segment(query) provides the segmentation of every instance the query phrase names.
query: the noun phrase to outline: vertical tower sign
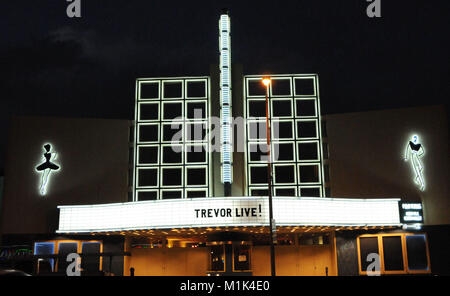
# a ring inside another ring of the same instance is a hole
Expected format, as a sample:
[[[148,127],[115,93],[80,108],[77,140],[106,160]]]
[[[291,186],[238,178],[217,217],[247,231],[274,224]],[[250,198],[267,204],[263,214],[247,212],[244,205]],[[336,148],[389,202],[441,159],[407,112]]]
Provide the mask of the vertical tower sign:
[[[230,18],[228,14],[224,12],[220,17],[219,24],[219,40],[220,62],[220,95],[221,117],[221,156],[222,182],[225,186],[225,188],[232,183],[232,104],[231,89],[232,91],[231,82],[231,61],[230,38]]]

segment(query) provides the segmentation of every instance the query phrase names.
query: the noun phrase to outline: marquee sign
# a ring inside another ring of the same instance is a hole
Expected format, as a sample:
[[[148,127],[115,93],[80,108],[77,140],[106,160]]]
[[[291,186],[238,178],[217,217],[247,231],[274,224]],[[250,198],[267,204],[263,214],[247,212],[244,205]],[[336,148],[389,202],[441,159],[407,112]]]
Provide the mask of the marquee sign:
[[[243,226],[267,226],[269,222],[268,201],[266,197],[231,197],[227,198],[202,198],[175,200],[160,200],[136,202],[74,206],[59,206],[60,213],[58,233],[75,232],[99,232],[129,230],[192,227]],[[299,225],[312,226],[316,225],[337,226],[393,226],[400,225],[399,206],[399,199],[353,199],[276,197],[273,201],[274,209],[274,218],[278,226],[295,226]]]

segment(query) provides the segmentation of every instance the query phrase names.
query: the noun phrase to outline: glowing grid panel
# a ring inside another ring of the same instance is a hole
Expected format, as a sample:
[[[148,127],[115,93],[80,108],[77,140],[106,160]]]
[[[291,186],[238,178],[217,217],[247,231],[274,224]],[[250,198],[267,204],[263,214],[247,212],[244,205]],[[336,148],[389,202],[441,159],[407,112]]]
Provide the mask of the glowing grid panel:
[[[318,77],[314,74],[287,74],[283,75],[269,75],[272,81],[269,87],[269,121],[271,128],[271,142],[273,178],[273,192],[275,196],[278,189],[294,186],[299,197],[301,188],[320,188],[319,192],[321,197],[324,195],[323,182],[323,164],[320,109],[318,85]],[[252,184],[251,179],[251,171],[253,167],[263,164],[267,161],[250,159],[250,146],[258,144],[265,145],[266,141],[265,124],[265,109],[263,117],[261,105],[256,106],[257,102],[265,104],[265,93],[262,86],[262,80],[267,75],[249,75],[244,77],[244,113],[248,118],[245,133],[247,142],[245,155],[246,166],[247,194],[259,189],[267,191],[267,184]],[[295,168],[295,183],[275,183],[276,175],[274,168],[278,164],[293,164]],[[294,144],[294,160],[273,159],[274,143],[285,143]],[[303,182],[302,177],[299,173],[299,164],[305,164],[318,165],[319,182]],[[299,137],[297,123],[314,123],[312,136]],[[315,157],[304,158],[298,144],[316,144],[315,151],[312,150],[314,146],[300,146],[306,152]],[[274,105],[285,106],[289,106],[290,110],[284,110],[276,111]],[[254,117],[255,111],[251,114],[251,103],[261,117]],[[279,121],[282,130],[278,134],[274,129]],[[274,90],[280,82],[284,84],[280,91]],[[291,133],[292,137],[282,137],[283,134]],[[258,120],[260,125],[259,129],[254,126]],[[301,88],[297,86],[307,85],[307,88]],[[275,118],[274,114],[284,114]],[[275,104],[280,101],[283,104]],[[302,105],[305,109],[299,109]],[[286,128],[290,129],[286,133]]]
[[[75,233],[168,228],[191,227],[226,226],[268,226],[268,202],[267,197],[229,197],[227,198],[198,198],[178,200],[161,200],[111,204],[76,206],[59,206],[60,212],[58,233],[70,232]],[[399,199],[343,199],[321,198],[274,198],[274,218],[279,226],[311,226],[315,225],[328,226],[400,226]],[[213,215],[201,217],[201,210],[209,211],[213,209],[231,209],[232,216]],[[242,216],[236,215],[245,208],[256,208],[256,216]]]
[[[209,137],[210,123],[209,115],[210,109],[210,77],[177,77],[175,78],[154,78],[137,80],[135,120],[136,124],[134,147],[134,168],[133,191],[133,200],[138,201],[138,192],[156,192],[157,199],[161,199],[166,194],[177,193],[182,198],[186,197],[187,168],[202,164],[206,171],[207,182],[202,186],[196,186],[195,189],[206,191],[206,198],[210,193],[210,180],[211,176],[210,169]],[[207,137],[190,141],[185,137],[187,132],[184,126],[194,122],[202,124]],[[204,147],[205,155],[204,161],[197,163],[187,163],[187,153],[186,148],[192,145],[198,145]],[[148,163],[142,162],[139,153],[140,147],[158,147],[157,162]],[[157,172],[154,186],[140,186],[139,177],[144,173],[141,169],[155,169]],[[158,117],[151,120],[141,120],[141,109],[146,104],[158,104]],[[165,176],[164,172],[172,172],[171,169],[178,168],[181,172],[181,183],[174,185],[163,185],[164,178],[170,181],[170,175]],[[139,141],[141,134],[141,126],[155,125],[155,132],[153,141]],[[174,148],[181,153],[181,161],[171,162],[163,159],[164,148]],[[201,118],[186,118],[189,110],[196,106],[200,107],[204,113]],[[152,95],[149,97],[142,96],[146,93],[141,88],[146,86],[153,88],[146,92]],[[170,109],[175,103],[181,112],[174,112]],[[177,138],[174,143],[172,136],[177,132]],[[179,130],[171,129],[174,123]],[[166,87],[174,87],[174,89],[166,89]],[[164,119],[164,114],[170,117]],[[196,88],[190,91],[191,87]]]

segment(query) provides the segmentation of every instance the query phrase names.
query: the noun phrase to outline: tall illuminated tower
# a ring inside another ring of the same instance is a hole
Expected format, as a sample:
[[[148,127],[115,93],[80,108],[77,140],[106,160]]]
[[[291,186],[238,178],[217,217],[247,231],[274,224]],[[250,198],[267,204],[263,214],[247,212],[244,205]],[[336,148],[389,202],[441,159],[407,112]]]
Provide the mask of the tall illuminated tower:
[[[219,24],[219,40],[220,62],[220,104],[221,110],[220,114],[221,118],[221,180],[224,185],[224,190],[225,196],[231,196],[232,173],[232,161],[232,103],[231,66],[231,52],[230,48],[231,44],[230,31],[230,18],[227,11],[223,11],[220,17]]]

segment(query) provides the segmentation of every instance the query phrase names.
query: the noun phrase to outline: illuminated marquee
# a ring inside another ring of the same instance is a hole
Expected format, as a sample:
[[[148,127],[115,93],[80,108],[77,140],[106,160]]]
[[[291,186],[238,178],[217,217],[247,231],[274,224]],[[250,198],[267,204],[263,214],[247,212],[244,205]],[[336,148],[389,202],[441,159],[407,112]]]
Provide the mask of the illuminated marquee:
[[[220,61],[220,95],[221,117],[221,153],[222,175],[222,183],[232,183],[232,130],[231,126],[232,114],[231,94],[232,90],[231,83],[231,70],[230,29],[230,17],[226,14],[222,14],[219,21],[219,39]]]
[[[60,213],[58,233],[73,232],[93,232],[150,229],[156,229],[190,227],[233,226],[268,226],[268,202],[267,197],[229,197],[227,198],[203,198],[176,200],[163,200],[109,204],[78,206],[59,206]],[[321,198],[292,198],[285,197],[274,199],[274,216],[278,226],[319,225],[336,226],[400,226],[399,199],[343,199]]]

